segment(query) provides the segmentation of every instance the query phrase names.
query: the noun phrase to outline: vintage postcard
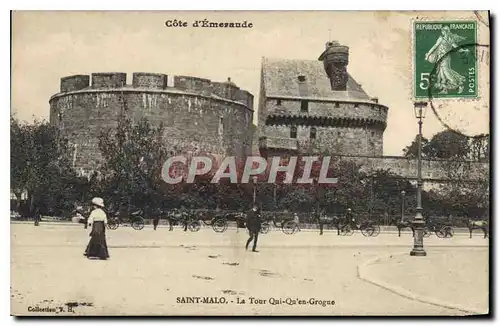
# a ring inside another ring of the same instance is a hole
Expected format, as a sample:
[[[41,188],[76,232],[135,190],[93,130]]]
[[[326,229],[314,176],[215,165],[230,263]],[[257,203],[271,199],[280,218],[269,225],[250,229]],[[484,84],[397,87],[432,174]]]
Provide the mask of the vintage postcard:
[[[12,11],[12,36],[11,169],[11,314],[15,316],[462,316],[490,314],[490,19],[488,11],[349,11],[226,11],[152,11],[128,12],[96,11]]]

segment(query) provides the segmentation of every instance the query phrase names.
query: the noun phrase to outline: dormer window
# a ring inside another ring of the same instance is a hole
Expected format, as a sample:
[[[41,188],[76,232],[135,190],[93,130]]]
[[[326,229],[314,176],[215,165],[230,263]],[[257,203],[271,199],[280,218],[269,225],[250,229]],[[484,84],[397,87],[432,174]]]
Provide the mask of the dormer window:
[[[299,82],[305,82],[306,81],[306,77],[303,75],[299,75],[298,78]]]
[[[356,102],[356,104],[354,104],[354,108],[359,108],[359,106]]]
[[[301,103],[301,112],[308,112],[308,101],[304,100],[302,100]]]
[[[339,108],[340,106],[338,102],[335,102],[334,106],[335,108]]]
[[[297,138],[297,128],[296,126],[292,126],[290,130],[290,138],[294,138],[293,139]]]
[[[277,99],[276,104],[277,106],[281,106],[281,99]]]

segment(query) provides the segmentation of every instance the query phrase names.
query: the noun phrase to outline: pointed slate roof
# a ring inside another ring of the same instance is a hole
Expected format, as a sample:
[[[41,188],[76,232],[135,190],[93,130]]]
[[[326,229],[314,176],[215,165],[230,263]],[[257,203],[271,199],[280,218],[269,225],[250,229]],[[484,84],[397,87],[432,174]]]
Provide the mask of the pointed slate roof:
[[[348,101],[370,101],[370,98],[358,83],[349,75],[346,91],[332,91],[330,81],[324,69],[323,62],[316,60],[296,60],[284,59],[262,58],[262,66],[263,78],[265,93],[267,97],[300,97],[329,100]],[[301,83],[298,78],[300,76],[305,76],[305,81]]]

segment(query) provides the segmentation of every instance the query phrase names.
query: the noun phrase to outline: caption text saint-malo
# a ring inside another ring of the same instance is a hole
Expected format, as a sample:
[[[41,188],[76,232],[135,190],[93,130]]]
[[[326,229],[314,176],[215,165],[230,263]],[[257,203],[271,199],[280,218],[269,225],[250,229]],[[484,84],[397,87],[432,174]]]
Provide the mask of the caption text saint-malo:
[[[253,28],[253,23],[247,21],[233,22],[214,22],[207,19],[201,20],[197,20],[190,24],[186,21],[175,19],[171,20],[165,20],[165,27],[189,27],[191,26],[197,28],[197,27],[208,28]]]

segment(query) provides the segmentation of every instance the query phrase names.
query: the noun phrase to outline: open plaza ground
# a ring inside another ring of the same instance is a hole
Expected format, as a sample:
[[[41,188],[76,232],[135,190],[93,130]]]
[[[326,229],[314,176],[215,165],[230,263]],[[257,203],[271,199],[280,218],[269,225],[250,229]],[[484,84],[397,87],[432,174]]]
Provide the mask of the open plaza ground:
[[[259,237],[258,252],[245,251],[246,230],[230,228],[225,233],[216,233],[206,226],[197,232],[185,232],[177,226],[171,233],[163,224],[155,231],[148,224],[141,232],[124,225],[106,233],[111,259],[104,261],[87,259],[83,254],[90,236],[81,224],[42,223],[37,228],[31,223],[11,223],[11,314],[16,315],[295,315],[466,315],[488,313],[489,239],[483,239],[482,234],[476,232],[470,240],[469,234],[457,232],[452,239],[440,239],[434,235],[424,239],[427,257],[409,257],[413,239],[409,231],[398,237],[396,233],[383,231],[378,237],[364,237],[357,231],[353,236],[338,236],[336,232],[329,230],[320,236],[318,230],[305,230],[293,235],[286,235],[277,229]]]

